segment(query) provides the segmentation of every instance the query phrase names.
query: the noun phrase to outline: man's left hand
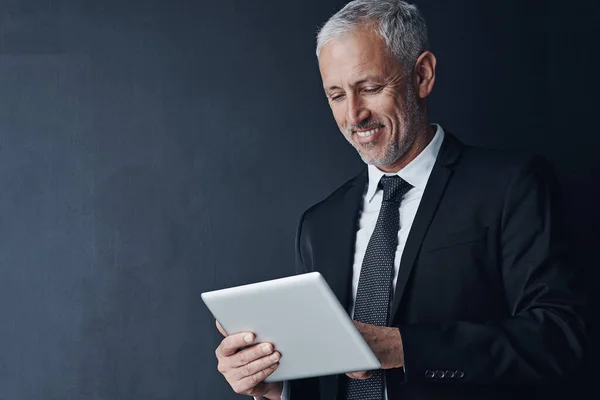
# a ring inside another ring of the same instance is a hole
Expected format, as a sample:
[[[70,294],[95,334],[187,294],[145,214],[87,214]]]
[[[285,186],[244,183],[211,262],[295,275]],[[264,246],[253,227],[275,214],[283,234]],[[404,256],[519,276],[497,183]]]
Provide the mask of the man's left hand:
[[[379,326],[362,323],[357,321],[353,321],[355,325],[382,365],[382,369],[400,368],[404,366],[404,362],[402,341],[399,329],[391,327]],[[372,371],[362,371],[345,374],[353,379],[367,379],[372,375]]]

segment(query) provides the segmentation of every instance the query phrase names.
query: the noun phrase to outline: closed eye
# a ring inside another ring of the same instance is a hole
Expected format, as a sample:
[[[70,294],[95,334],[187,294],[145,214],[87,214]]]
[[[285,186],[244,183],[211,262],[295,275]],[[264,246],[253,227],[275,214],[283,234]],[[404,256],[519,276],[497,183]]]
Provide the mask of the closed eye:
[[[369,87],[371,88],[367,88],[363,89],[363,92],[370,93],[375,93],[379,91],[380,91],[381,87]]]

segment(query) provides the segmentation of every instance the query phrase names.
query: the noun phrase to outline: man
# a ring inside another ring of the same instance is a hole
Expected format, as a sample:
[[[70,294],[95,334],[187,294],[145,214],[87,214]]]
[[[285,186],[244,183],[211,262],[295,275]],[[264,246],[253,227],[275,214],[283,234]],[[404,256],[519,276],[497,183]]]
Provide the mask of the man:
[[[368,165],[366,169],[302,215],[297,232],[297,273],[319,271],[326,279],[381,362],[382,370],[268,384],[261,382],[276,369],[280,355],[269,343],[240,348],[254,342],[254,335],[246,333],[226,337],[217,350],[219,369],[237,393],[276,399],[393,399],[502,398],[563,380],[580,364],[585,349],[585,332],[581,312],[584,303],[576,289],[576,268],[568,263],[555,181],[550,168],[541,158],[468,147],[443,128],[428,122],[426,99],[434,87],[436,58],[428,49],[426,24],[416,7],[399,0],[355,0],[344,7],[327,22],[318,34],[317,53],[324,89],[338,127]]]

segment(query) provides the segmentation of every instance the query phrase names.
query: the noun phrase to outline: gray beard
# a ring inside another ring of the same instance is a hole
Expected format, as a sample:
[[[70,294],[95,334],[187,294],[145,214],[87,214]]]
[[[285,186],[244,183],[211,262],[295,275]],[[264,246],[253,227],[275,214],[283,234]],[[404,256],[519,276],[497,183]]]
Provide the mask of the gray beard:
[[[382,167],[391,165],[404,156],[413,146],[417,138],[417,132],[420,120],[419,106],[416,99],[416,93],[411,85],[408,89],[406,106],[402,113],[407,116],[403,130],[398,141],[391,142],[386,149],[383,156],[377,159],[368,158],[355,146],[363,161],[367,164]],[[374,148],[376,144],[370,143],[361,147],[367,150]]]

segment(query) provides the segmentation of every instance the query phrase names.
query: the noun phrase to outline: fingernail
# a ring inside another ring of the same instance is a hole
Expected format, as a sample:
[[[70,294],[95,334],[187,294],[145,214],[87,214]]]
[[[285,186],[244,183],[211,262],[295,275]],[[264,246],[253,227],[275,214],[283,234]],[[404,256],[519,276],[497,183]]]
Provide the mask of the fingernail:
[[[270,346],[268,345],[264,345],[262,349],[264,354],[269,354],[271,351]]]
[[[253,340],[253,338],[251,334],[247,334],[244,338],[244,341],[247,343],[251,343]]]
[[[278,366],[278,364],[274,364],[269,367],[272,369],[276,369]]]
[[[273,361],[277,361],[277,360],[279,357],[277,353],[276,353],[271,356],[270,357],[271,360]]]

